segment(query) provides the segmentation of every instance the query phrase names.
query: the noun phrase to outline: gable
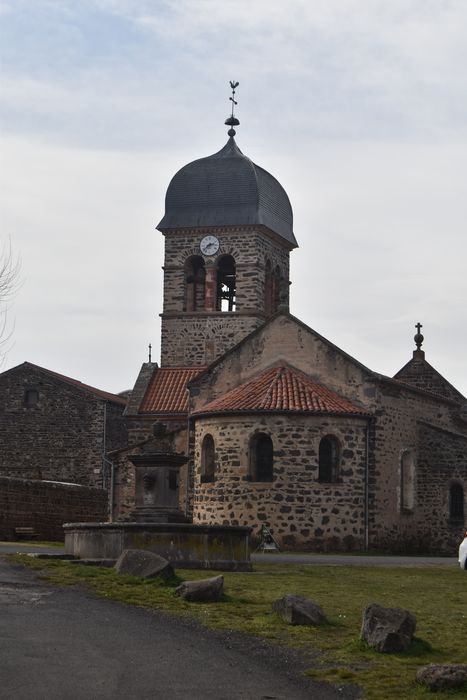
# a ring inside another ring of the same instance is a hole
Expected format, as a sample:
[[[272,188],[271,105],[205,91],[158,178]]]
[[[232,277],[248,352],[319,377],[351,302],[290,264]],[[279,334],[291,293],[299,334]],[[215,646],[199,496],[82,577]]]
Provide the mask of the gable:
[[[467,401],[458,390],[450,384],[440,373],[425,360],[424,352],[415,351],[414,356],[405,366],[394,375],[395,379],[409,386],[426,391],[438,396],[461,403],[466,403]]]
[[[119,405],[123,407],[127,404],[127,399],[115,394],[101,390],[81,382],[80,381],[41,367],[29,362],[25,362],[0,374],[0,381],[13,375],[22,376],[24,384],[31,383],[31,386],[39,381],[42,376],[54,383],[64,385],[72,390],[76,390],[80,393],[84,392],[97,399],[111,402]]]
[[[284,313],[276,316],[248,336],[240,343],[210,366],[189,384],[193,410],[197,410],[207,403],[245,383],[263,370],[283,362],[291,365],[312,379],[316,383],[327,387],[341,396],[365,406],[370,406],[370,397],[374,395],[374,387],[371,381],[374,373],[307,326],[288,314]]]

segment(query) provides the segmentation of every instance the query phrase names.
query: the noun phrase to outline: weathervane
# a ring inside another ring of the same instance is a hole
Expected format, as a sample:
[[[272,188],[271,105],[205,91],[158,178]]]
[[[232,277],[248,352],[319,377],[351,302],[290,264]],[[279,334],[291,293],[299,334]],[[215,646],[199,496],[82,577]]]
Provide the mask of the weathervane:
[[[235,117],[234,112],[235,106],[237,105],[237,101],[235,99],[235,93],[236,89],[239,85],[239,83],[231,79],[230,84],[232,91],[232,96],[228,97],[232,104],[231,107],[231,115],[225,120],[225,124],[231,127],[228,132],[228,135],[232,137],[237,133],[233,127],[240,124],[239,120]]]

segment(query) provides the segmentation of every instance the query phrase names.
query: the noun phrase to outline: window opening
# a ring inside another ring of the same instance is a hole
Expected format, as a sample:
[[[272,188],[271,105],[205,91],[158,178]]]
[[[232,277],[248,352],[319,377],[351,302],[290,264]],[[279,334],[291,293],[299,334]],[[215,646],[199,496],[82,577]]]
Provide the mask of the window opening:
[[[37,390],[35,389],[29,389],[24,392],[24,405],[27,407],[31,407],[36,406],[39,400],[39,394]]]
[[[218,311],[227,312],[235,311],[236,307],[236,270],[235,261],[232,256],[228,255],[220,258],[217,270],[217,300],[216,307]]]
[[[168,485],[170,490],[176,491],[178,488],[178,472],[174,470],[170,470],[168,476]]]
[[[215,447],[213,437],[209,434],[204,437],[202,445],[201,462],[201,483],[214,481],[215,475]]]
[[[461,484],[455,483],[450,486],[450,499],[449,503],[450,519],[455,520],[463,521],[464,517],[464,490]]]
[[[205,284],[206,274],[204,260],[199,256],[194,256],[187,261],[185,269],[185,311],[198,311],[205,309]]]
[[[278,311],[280,303],[281,285],[281,275],[279,266],[276,266],[274,273],[273,286],[272,311],[274,313]]]
[[[414,506],[414,489],[415,467],[414,456],[413,452],[408,450],[403,453],[401,460],[401,508],[404,510],[413,510]]]
[[[273,306],[273,279],[271,263],[268,258],[265,265],[265,276],[264,299],[264,308],[266,316],[270,316],[272,314]]]
[[[338,477],[339,459],[339,443],[336,437],[330,435],[322,438],[319,447],[319,481],[327,483],[331,483],[337,481]]]
[[[269,435],[263,433],[259,433],[253,437],[250,446],[250,473],[252,481],[269,482],[273,482],[273,444]]]

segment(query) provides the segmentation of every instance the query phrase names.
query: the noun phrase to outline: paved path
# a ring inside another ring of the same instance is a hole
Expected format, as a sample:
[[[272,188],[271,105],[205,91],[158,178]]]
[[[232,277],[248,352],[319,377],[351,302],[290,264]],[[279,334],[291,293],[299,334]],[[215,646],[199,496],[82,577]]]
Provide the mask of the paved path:
[[[341,690],[305,679],[300,671],[311,665],[311,657],[305,658],[292,651],[271,648],[264,643],[243,635],[211,632],[193,623],[96,598],[80,590],[53,587],[38,581],[33,571],[6,562],[5,557],[0,557],[0,697],[15,700],[182,700],[300,700],[304,699],[327,700],[356,697],[355,689]]]
[[[253,562],[262,563],[285,563],[319,565],[354,566],[424,567],[429,566],[458,566],[458,561],[456,557],[399,556],[363,555],[335,554],[296,553],[288,552],[275,552],[271,553],[254,553],[251,558]],[[38,552],[56,554],[63,553],[63,548],[55,547],[48,548],[43,546],[6,542],[0,542],[0,553],[23,552]]]
[[[355,555],[335,554],[291,553],[275,552],[273,553],[257,553],[252,555],[252,561],[259,563],[287,563],[313,565],[348,566],[363,566],[404,567],[416,567],[445,566],[458,567],[458,558],[446,557],[405,556]]]

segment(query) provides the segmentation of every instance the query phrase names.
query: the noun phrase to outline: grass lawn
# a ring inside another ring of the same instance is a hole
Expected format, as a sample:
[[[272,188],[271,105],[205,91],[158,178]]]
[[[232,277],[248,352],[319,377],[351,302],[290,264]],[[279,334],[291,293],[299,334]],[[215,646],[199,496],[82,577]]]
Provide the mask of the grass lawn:
[[[173,587],[164,586],[160,582],[118,575],[111,569],[82,566],[65,562],[32,559],[23,555],[13,555],[11,559],[44,571],[41,576],[55,584],[64,585],[86,584],[98,595],[125,603],[194,617],[207,627],[241,631],[267,639],[272,643],[320,651],[316,666],[308,672],[313,678],[335,682],[355,682],[366,690],[366,697],[373,699],[442,698],[467,698],[467,686],[461,691],[432,693],[416,685],[414,680],[417,669],[429,663],[467,663],[467,574],[454,567],[409,568],[317,566],[282,564],[256,565],[253,573],[225,573],[225,601],[215,604],[198,604],[188,603],[175,596]],[[417,617],[416,641],[408,652],[397,654],[379,654],[371,651],[358,639],[363,609],[372,602],[387,606],[406,608]],[[271,611],[271,602],[287,593],[293,593],[309,597],[322,606],[330,623],[320,628],[289,626]],[[184,580],[208,577],[220,573],[177,569],[177,574]]]

